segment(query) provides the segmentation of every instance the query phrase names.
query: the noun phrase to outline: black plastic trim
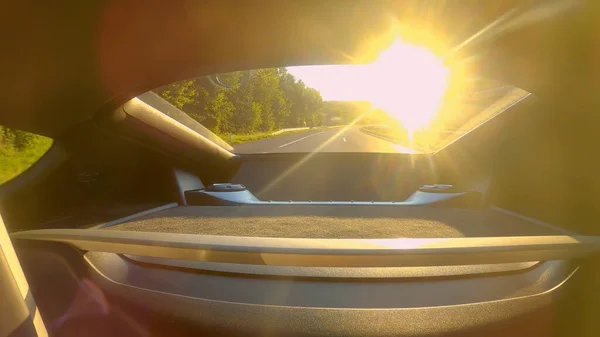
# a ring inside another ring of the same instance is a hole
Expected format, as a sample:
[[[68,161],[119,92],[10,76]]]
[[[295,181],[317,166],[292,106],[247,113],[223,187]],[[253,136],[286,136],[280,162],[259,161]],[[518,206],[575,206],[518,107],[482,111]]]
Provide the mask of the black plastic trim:
[[[406,303],[402,297],[394,297],[394,293],[389,293],[388,297],[396,300],[396,306],[379,308],[367,307],[324,307],[239,303],[232,297],[228,300],[209,299],[197,297],[185,290],[198,289],[198,284],[180,282],[173,271],[167,271],[168,279],[153,273],[127,272],[127,267],[111,268],[112,272],[125,273],[126,278],[114,279],[85,257],[92,268],[90,278],[107,293],[130,303],[149,308],[183,322],[206,328],[217,328],[220,334],[242,335],[264,335],[266,329],[272,335],[303,336],[453,336],[459,331],[464,335],[488,335],[504,326],[519,326],[518,336],[536,335],[537,327],[530,322],[539,322],[542,317],[552,317],[554,306],[564,295],[563,286],[571,277],[572,273],[551,289],[535,294],[482,302],[422,307],[405,307]],[[278,292],[271,288],[258,296],[285,299],[289,290],[284,287]],[[168,292],[166,288],[150,288],[138,282],[148,283],[166,282],[179,293]],[[221,291],[233,290],[228,282],[235,278],[225,278],[214,285]],[[337,294],[329,293],[320,302],[327,303]],[[339,283],[324,282],[331,287]],[[355,285],[359,287],[364,284],[359,282]],[[254,282],[265,282],[260,278]],[[320,286],[314,284],[307,289]]]
[[[235,155],[196,132],[178,122],[142,101],[134,98],[115,110],[97,115],[96,120],[101,127],[117,133],[122,137],[131,140],[160,152],[180,158],[184,158],[196,164],[202,165],[203,169],[201,178],[204,184],[221,181],[227,181],[232,177],[235,167],[231,160]]]

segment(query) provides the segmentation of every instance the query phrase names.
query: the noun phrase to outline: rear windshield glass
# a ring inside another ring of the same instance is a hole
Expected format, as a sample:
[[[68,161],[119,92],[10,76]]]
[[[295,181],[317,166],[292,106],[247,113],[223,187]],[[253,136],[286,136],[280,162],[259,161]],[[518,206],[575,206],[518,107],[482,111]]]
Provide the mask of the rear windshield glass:
[[[516,87],[493,80],[450,71],[440,60],[420,49],[413,50],[393,45],[374,62],[362,65],[332,65],[285,67],[249,70],[192,79],[166,85],[139,98],[196,131],[210,130],[221,145],[237,153],[311,152],[388,152],[425,153],[437,151],[527,97],[529,93]]]

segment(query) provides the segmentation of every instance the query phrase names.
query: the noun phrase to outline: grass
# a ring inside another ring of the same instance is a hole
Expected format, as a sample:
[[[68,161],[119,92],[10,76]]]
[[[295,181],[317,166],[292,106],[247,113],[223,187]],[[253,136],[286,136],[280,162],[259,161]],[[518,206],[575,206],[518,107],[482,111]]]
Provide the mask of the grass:
[[[48,138],[36,135],[25,149],[19,150],[12,147],[0,144],[0,185],[8,181],[9,181],[23,172],[36,162],[45,154],[52,144],[52,140]]]

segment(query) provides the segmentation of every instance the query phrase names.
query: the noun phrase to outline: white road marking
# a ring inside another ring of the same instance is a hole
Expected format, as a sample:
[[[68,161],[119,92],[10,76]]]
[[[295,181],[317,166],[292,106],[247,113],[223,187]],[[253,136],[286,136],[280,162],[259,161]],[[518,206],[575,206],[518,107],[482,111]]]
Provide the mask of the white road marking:
[[[344,142],[346,142],[346,138],[344,137],[342,138]]]
[[[290,142],[279,146],[279,148],[283,148],[284,147],[300,141],[310,137],[315,136],[322,133],[326,132],[327,131],[322,131],[320,132],[306,136],[304,137]]]

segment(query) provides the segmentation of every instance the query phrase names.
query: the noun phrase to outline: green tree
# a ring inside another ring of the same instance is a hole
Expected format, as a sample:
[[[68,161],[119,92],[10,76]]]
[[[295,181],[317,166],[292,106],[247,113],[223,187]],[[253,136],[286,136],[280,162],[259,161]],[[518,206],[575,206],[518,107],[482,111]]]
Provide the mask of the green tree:
[[[186,105],[192,105],[197,104],[196,99],[198,96],[198,92],[196,84],[194,79],[191,80],[181,81],[169,85],[159,92],[160,95],[174,106],[178,108],[183,110]]]
[[[230,122],[235,110],[235,106],[229,101],[224,89],[220,89],[214,97],[214,98],[208,101],[205,108],[206,116],[206,127],[207,127],[217,134],[233,131]]]
[[[295,127],[307,125],[321,125],[324,105],[322,98],[317,90],[307,87],[303,82],[299,81],[284,68],[270,68],[255,71],[248,81],[240,85],[243,76],[243,72],[234,72],[221,76],[233,87],[226,89],[216,87],[206,80],[201,78],[183,81],[164,86],[156,90],[159,95],[217,134],[231,133],[242,134],[250,134],[258,132],[265,132],[288,127]]]

